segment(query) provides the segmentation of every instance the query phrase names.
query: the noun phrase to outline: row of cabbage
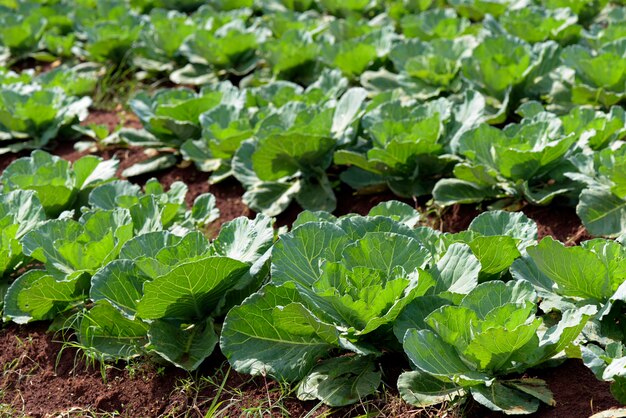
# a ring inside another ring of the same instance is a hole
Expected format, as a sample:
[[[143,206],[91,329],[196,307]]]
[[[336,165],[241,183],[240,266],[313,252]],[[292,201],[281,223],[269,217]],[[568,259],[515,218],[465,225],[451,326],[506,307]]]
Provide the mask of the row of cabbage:
[[[569,248],[549,237],[537,242],[537,226],[522,214],[492,210],[477,217],[466,231],[457,234],[441,233],[426,227],[414,227],[419,215],[406,206],[393,202],[374,208],[367,217],[351,215],[336,218],[324,212],[303,212],[290,232],[280,236],[272,251],[270,282],[226,315],[219,345],[235,370],[296,383],[300,399],[320,399],[331,406],[356,402],[379,387],[389,359],[404,351],[414,369],[399,376],[397,387],[406,402],[422,407],[443,403],[455,405],[470,398],[493,410],[511,414],[533,413],[543,403],[554,406],[554,398],[543,380],[533,378],[533,372],[523,373],[531,367],[555,365],[565,357],[582,358],[598,377],[613,382],[612,393],[623,402],[623,303],[625,247],[617,241],[597,239]]]
[[[599,378],[613,382],[612,391],[619,400],[626,403],[625,331],[621,320],[625,309],[626,249],[619,241],[595,239],[570,248],[548,237],[538,242],[536,225],[522,214],[491,210],[477,217],[465,232],[451,234],[420,226],[421,214],[406,204],[388,201],[373,208],[367,216],[348,215],[337,218],[326,212],[302,212],[289,232],[274,230],[272,219],[260,214],[255,219],[239,218],[224,224],[218,232],[206,228],[219,217],[212,195],[199,195],[189,210],[185,202],[186,185],[174,182],[167,192],[153,179],[142,188],[113,178],[117,163],[87,155],[73,164],[38,150],[12,163],[0,176],[0,200],[3,318],[18,323],[49,320],[53,329],[75,333],[77,344],[91,356],[103,361],[148,356],[194,371],[218,346],[236,371],[295,383],[300,400],[317,399],[333,407],[355,403],[378,390],[383,379],[386,353],[405,353],[414,369],[399,376],[397,387],[406,401],[417,406],[463,402],[470,397],[486,407],[507,413],[532,413],[542,403],[554,405],[552,393],[542,380],[518,376],[529,368],[554,364],[566,357],[583,359]]]
[[[447,5],[425,0],[421,2],[363,2],[364,14],[328,15],[351,6],[332,0],[308,4],[321,10],[295,11],[275,0],[255,5],[250,1],[207,4],[190,14],[158,8],[142,14],[148,7],[133,8],[133,2],[124,0],[92,1],[20,2],[3,10],[0,42],[7,65],[29,57],[40,60],[76,60],[114,65],[127,61],[144,77],[167,76],[175,83],[204,85],[229,77],[250,85],[264,84],[276,78],[291,80],[307,86],[315,81],[323,69],[337,69],[352,82],[374,89],[403,88],[420,99],[459,91],[469,86],[490,96],[495,118],[505,118],[508,105],[522,98],[539,97],[557,107],[586,104],[608,107],[623,99],[626,62],[624,58],[624,8],[604,1],[534,2],[527,0],[484,2],[476,0],[452,1]]]
[[[73,164],[41,151],[34,151],[31,156],[15,160],[0,176],[0,217],[2,228],[0,282],[3,318],[20,324],[36,320],[54,320],[53,329],[74,330],[81,346],[99,359],[124,358],[137,354],[141,345],[145,354],[156,353],[181,367],[193,369],[211,352],[217,340],[212,319],[240,301],[259,286],[259,276],[254,265],[273,241],[274,235],[271,219],[260,214],[255,220],[240,218],[224,224],[214,240],[209,242],[210,226],[219,216],[214,196],[207,194],[197,196],[189,210],[186,202],[187,186],[180,182],[173,183],[166,192],[157,180],[148,181],[143,190],[135,184],[115,179],[117,160],[104,161],[94,156],[83,157]],[[130,308],[138,304],[141,311],[131,313]]]
[[[611,235],[622,233],[626,222],[623,145],[624,118],[622,108],[611,106],[621,101],[626,88],[624,9],[609,3],[540,4],[463,2],[444,6],[427,2],[398,5],[370,2],[340,6],[332,2],[269,4],[230,2],[206,5],[189,15],[152,7],[168,5],[148,2],[97,2],[96,14],[84,2],[19,3],[5,15],[7,35],[30,33],[19,26],[39,22],[41,37],[27,53],[36,58],[46,34],[75,37],[80,51],[109,47],[127,56],[131,52],[157,53],[161,58],[143,56],[138,62],[161,62],[164,73],[180,74],[175,57],[185,56],[200,79],[186,78],[185,83],[208,83],[198,91],[181,88],[139,94],[129,103],[145,127],[142,131],[123,130],[118,135],[125,143],[167,150],[124,173],[130,176],[175,165],[179,155],[196,163],[200,169],[213,172],[212,182],[234,175],[246,188],[245,202],[252,208],[274,217],[295,200],[305,209],[331,211],[336,203],[333,190],[339,179],[358,190],[376,190],[387,186],[402,198],[433,194],[436,202],[443,205],[488,200],[503,208],[522,198],[534,204],[547,204],[555,197],[574,206],[592,234]],[[86,117],[91,95],[102,71],[97,64],[84,63],[74,68],[63,66],[46,73],[1,71],[0,80],[0,153],[46,146],[50,140],[93,131],[71,125]],[[108,39],[89,44],[88,27],[125,39],[121,29],[128,16],[139,37],[123,45]],[[218,60],[219,51],[237,51],[254,63],[239,73],[237,63],[225,60],[219,69],[209,58]],[[246,51],[197,37],[222,37]],[[237,86],[217,79],[229,76],[244,77]],[[288,34],[308,34],[306,46]],[[172,42],[169,58],[160,56],[166,42]],[[551,26],[538,39],[530,39],[543,25]],[[10,56],[22,57],[13,46],[5,39]],[[299,84],[274,78],[293,78],[288,72],[293,69]],[[251,48],[240,37],[240,30],[256,44]],[[191,47],[205,48],[204,59],[190,59],[202,55]],[[331,165],[347,168],[338,177]],[[104,61],[85,54],[80,59]],[[503,129],[489,128],[513,121]],[[343,67],[363,64],[357,70]],[[267,44],[270,52],[255,43]],[[190,1],[189,11],[198,5]]]
[[[204,87],[200,92],[182,88],[160,90],[152,94],[140,93],[128,103],[143,123],[143,130],[123,129],[102,143],[126,143],[160,150],[154,156],[124,171],[126,177],[171,167],[182,158],[194,162],[200,170],[212,172],[212,183],[233,176],[247,189],[243,199],[252,209],[272,217],[284,211],[294,199],[304,209],[333,211],[336,204],[334,188],[339,180],[364,193],[388,188],[403,198],[433,195],[437,205],[488,201],[494,207],[512,207],[521,200],[543,206],[556,199],[562,204],[577,206],[577,213],[593,235],[618,235],[626,231],[626,149],[623,138],[626,133],[626,115],[619,105],[604,111],[578,106],[561,115],[535,101],[524,102],[517,110],[518,122],[494,128],[488,96],[473,90],[425,102],[407,97],[404,91],[392,90],[373,96],[362,87],[350,88],[348,80],[337,71],[324,71],[318,80],[305,89],[292,82],[277,81],[259,87],[237,88],[227,81]],[[62,67],[39,76],[6,72],[1,80],[10,88],[4,92],[5,106],[2,121],[7,131],[0,131],[4,145],[0,153],[42,147],[59,134],[68,138],[91,131],[74,124],[87,115],[90,98],[82,96],[97,82],[94,67],[85,65],[71,69]]]
[[[489,99],[479,92],[470,90],[458,95],[422,102],[394,92],[381,93],[371,99],[364,88],[348,88],[347,80],[337,72],[325,72],[316,83],[304,89],[295,84],[282,81],[255,88],[237,89],[227,81],[205,88],[199,93],[183,89],[162,90],[152,95],[140,94],[129,103],[144,125],[142,130],[123,129],[116,136],[117,140],[161,150],[157,155],[127,170],[125,174],[130,176],[174,165],[181,157],[195,163],[199,170],[212,172],[212,183],[233,176],[247,189],[242,200],[254,210],[274,217],[285,210],[294,199],[303,209],[333,211],[336,204],[335,189],[339,180],[363,194],[387,189],[404,198],[433,195],[435,203],[441,205],[487,202],[496,208],[513,208],[522,200],[539,206],[554,202],[574,206],[586,227],[593,235],[618,235],[626,232],[626,149],[623,139],[626,134],[626,116],[622,107],[613,106],[606,112],[587,107],[575,107],[560,116],[535,101],[526,102],[517,109],[518,122],[495,128],[490,122]]]
[[[85,63],[72,67],[62,66],[37,76],[31,69],[20,73],[0,68],[0,154],[44,148],[52,141],[59,138],[69,139],[76,138],[79,133],[72,127],[87,117],[93,101],[91,97],[97,84],[100,65]]]
[[[292,71],[308,63],[320,64],[341,69],[346,75],[357,77],[366,70],[380,65],[389,52],[390,44],[403,38],[428,42],[438,39],[447,50],[453,45],[444,41],[476,34],[486,27],[496,26],[529,44],[553,41],[566,45],[580,41],[596,50],[623,36],[622,10],[608,6],[608,1],[569,0],[505,0],[489,2],[475,0],[421,1],[410,0],[345,2],[334,0],[298,2],[267,0],[170,2],[123,0],[59,0],[3,3],[3,29],[0,33],[2,60],[10,64],[29,57],[42,61],[75,58],[88,61],[119,64],[125,61],[148,73],[177,72],[172,78],[175,83],[184,79],[215,77],[222,71],[242,76],[256,69],[282,75],[303,78]],[[432,59],[420,64],[435,68]],[[349,10],[356,5],[360,3],[362,10]]]

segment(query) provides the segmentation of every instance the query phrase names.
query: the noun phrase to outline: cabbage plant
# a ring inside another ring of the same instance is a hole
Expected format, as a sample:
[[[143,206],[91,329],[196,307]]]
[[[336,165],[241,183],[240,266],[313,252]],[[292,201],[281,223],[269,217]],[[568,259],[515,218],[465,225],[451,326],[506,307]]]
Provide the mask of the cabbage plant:
[[[561,122],[552,116],[525,119],[521,124],[508,124],[503,130],[483,124],[460,137],[458,151],[466,159],[454,167],[454,178],[440,180],[432,191],[436,202],[446,205],[457,203],[479,202],[484,200],[507,199],[514,201],[524,199],[534,204],[541,205],[549,204],[556,196],[567,194],[576,190],[576,185],[563,175],[563,171],[572,168],[566,157],[578,139],[573,132],[566,135],[561,131]]]
[[[585,185],[580,193],[576,211],[584,225],[593,235],[606,236],[616,236],[626,233],[626,175],[626,147],[622,141],[613,143],[611,147],[596,152],[577,155],[573,161],[578,169],[567,174],[571,178],[581,182]]]
[[[301,207],[310,210],[334,210],[336,203],[333,187],[326,172],[332,161],[334,152],[340,145],[350,143],[356,134],[360,115],[367,94],[362,88],[353,88],[344,93],[339,100],[329,100],[309,106],[301,102],[291,102],[273,112],[260,122],[253,138],[243,142],[235,154],[232,163],[234,175],[246,189],[243,199],[248,206],[269,216],[274,216],[285,210],[292,201],[296,200]]]
[[[591,50],[580,45],[573,45],[568,47],[562,52],[561,57],[563,64],[574,70],[575,76],[571,86],[571,99],[574,104],[586,104],[608,108],[624,99],[626,87],[626,59],[624,55],[626,51],[626,40],[623,39],[608,43],[597,50]]]
[[[42,148],[58,136],[63,128],[86,118],[92,101],[89,97],[78,97],[69,95],[60,87],[45,88],[38,84],[29,84],[15,83],[11,84],[0,85],[0,153],[17,152],[23,150]]]
[[[598,312],[583,331],[581,341],[585,343],[577,354],[599,379],[612,382],[611,391],[620,402],[626,401],[626,353],[623,348],[626,341],[626,330],[623,325],[623,318],[626,301],[624,264],[626,260],[626,247],[619,241],[603,239],[594,239],[582,242],[578,247],[568,247],[550,238],[544,238],[539,244],[529,247],[526,255],[514,262],[510,272],[516,280],[526,280],[532,284],[541,298],[541,309],[546,312],[551,311],[562,313],[569,310],[578,309],[586,305],[593,305]]]
[[[422,298],[441,298],[450,301],[460,300],[477,286],[480,280],[497,277],[508,265],[496,267],[492,256],[505,254],[509,265],[519,254],[519,249],[536,239],[536,227],[525,217],[502,212],[486,214],[472,226],[472,230],[461,234],[443,234],[426,227],[413,228],[421,217],[413,208],[398,202],[387,202],[372,209],[368,216],[348,215],[338,218],[324,212],[303,212],[297,219],[291,232],[281,235],[271,252],[271,277],[268,283],[227,314],[220,341],[222,351],[237,372],[266,376],[298,384],[298,397],[305,400],[318,399],[333,407],[356,402],[377,389],[382,378],[375,361],[383,352],[400,350],[392,329],[401,330],[413,327],[413,321],[422,319],[411,306]],[[513,248],[501,244],[509,240]]]
[[[115,175],[118,163],[115,159],[105,161],[98,157],[89,155],[79,159],[72,164],[61,158],[40,150],[36,150],[28,157],[23,157],[10,164],[0,175],[0,184],[2,192],[5,193],[16,190],[33,190],[48,216],[55,217],[63,211],[73,209],[79,209],[82,204],[86,203],[89,193],[97,186],[112,179]]]
[[[483,283],[474,288],[457,304],[449,304],[444,301],[425,298],[414,303],[424,316],[415,319],[423,326],[407,330],[403,339],[403,346],[415,370],[401,375],[398,381],[398,389],[405,400],[414,405],[423,407],[470,396],[477,402],[490,409],[508,414],[529,414],[537,411],[540,404],[556,405],[553,396],[545,382],[540,379],[508,377],[550,360],[572,344],[596,309],[593,305],[563,311],[560,320],[554,325],[546,325],[537,310],[538,296],[530,283],[520,280],[506,283],[495,281]]]

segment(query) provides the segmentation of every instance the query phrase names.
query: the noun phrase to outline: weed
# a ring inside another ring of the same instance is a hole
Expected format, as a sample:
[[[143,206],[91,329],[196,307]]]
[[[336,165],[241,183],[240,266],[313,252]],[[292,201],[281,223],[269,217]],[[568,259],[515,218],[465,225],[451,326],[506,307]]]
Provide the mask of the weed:
[[[77,369],[81,364],[85,364],[85,370],[89,370],[91,368],[95,370],[99,369],[102,380],[105,384],[107,381],[107,370],[114,367],[106,362],[105,355],[91,348],[74,341],[62,341],[62,346],[57,355],[55,366],[55,370],[57,369],[62,357],[63,353],[66,349],[75,349],[74,362],[71,373]]]
[[[25,348],[30,345],[32,345],[33,341],[32,336],[29,335],[23,339],[19,338],[18,336],[14,336],[14,337],[17,342],[17,347],[21,349]]]
[[[206,413],[205,414],[205,418],[210,418],[217,417],[219,408],[224,404],[224,401],[219,401],[229,376],[231,368],[229,367],[225,375],[222,379],[221,383],[213,397],[213,400]]]
[[[422,225],[438,230],[442,233],[444,226],[443,216],[447,208],[436,204],[432,199],[427,202],[424,210],[421,217],[422,221]]]
[[[17,386],[23,382],[27,378],[35,373],[40,367],[39,363],[30,358],[26,353],[22,353],[20,356],[4,364],[2,368],[2,380],[8,384],[13,386]]]
[[[7,403],[1,402],[0,403],[0,418],[16,418],[27,417],[23,414],[24,413],[19,411],[12,405]],[[3,394],[1,390],[0,393],[0,397],[3,397]]]
[[[134,75],[134,69],[129,65],[127,56],[117,65],[108,67],[103,75],[99,79],[93,95],[93,107],[96,109],[111,111],[116,110],[121,110],[121,107],[126,105],[129,99],[137,89],[139,82]]]
[[[128,417],[125,415],[123,415],[116,411],[112,412],[100,412],[87,408],[73,407],[64,411],[58,411],[53,414],[47,414],[46,417],[63,418],[109,418]]]

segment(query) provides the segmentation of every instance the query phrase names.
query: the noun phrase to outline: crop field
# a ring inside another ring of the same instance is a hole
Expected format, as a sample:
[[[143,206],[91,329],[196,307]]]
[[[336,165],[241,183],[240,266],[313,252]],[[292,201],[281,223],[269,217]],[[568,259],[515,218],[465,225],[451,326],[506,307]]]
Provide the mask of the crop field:
[[[140,417],[187,418],[250,417],[371,417],[474,418],[524,414],[533,417],[626,417],[626,285],[626,4],[621,0],[37,0],[0,0],[0,418]]]

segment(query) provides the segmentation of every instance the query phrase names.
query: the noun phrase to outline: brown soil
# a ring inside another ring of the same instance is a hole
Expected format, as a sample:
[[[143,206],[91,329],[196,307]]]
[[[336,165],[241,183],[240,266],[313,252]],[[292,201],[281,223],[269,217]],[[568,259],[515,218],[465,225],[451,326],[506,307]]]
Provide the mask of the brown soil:
[[[15,154],[8,154],[0,155],[0,172],[1,172],[14,161],[19,158],[23,156],[29,155],[31,153],[19,153]]]
[[[106,125],[111,133],[120,125],[127,128],[133,128],[138,129],[142,126],[136,115],[130,112],[121,111],[110,111],[94,109],[90,109],[89,115],[85,120],[81,122],[81,125],[86,126],[91,124]]]
[[[382,358],[387,372],[383,379],[390,387],[386,393],[360,405],[332,410],[315,402],[303,402],[281,389],[278,383],[261,377],[253,378],[230,371],[223,357],[218,352],[211,356],[196,374],[192,375],[170,366],[159,366],[157,361],[142,361],[112,364],[100,369],[98,363],[88,365],[79,351],[58,341],[62,336],[49,334],[43,324],[23,326],[9,324],[0,334],[0,362],[3,366],[0,382],[0,405],[6,405],[0,412],[0,416],[15,417],[26,415],[34,418],[55,417],[72,410],[83,418],[98,412],[116,412],[123,417],[143,417],[178,416],[203,417],[218,394],[223,410],[222,416],[278,416],[297,417],[322,415],[339,418],[361,416],[366,413],[373,417],[427,417],[444,416],[443,411],[414,409],[400,400],[394,388],[397,375],[406,364],[399,365],[397,359]],[[619,406],[609,393],[608,384],[596,380],[592,373],[577,360],[569,360],[557,368],[530,371],[525,375],[545,379],[555,395],[556,407],[541,406],[539,412],[530,416],[537,418],[586,418],[596,412]],[[489,411],[471,403],[463,411],[448,416],[499,417],[504,415]],[[8,404],[14,409],[4,416]],[[225,378],[224,390],[218,390]]]
[[[440,228],[442,231],[454,233],[460,232],[466,230],[469,226],[471,222],[480,212],[474,205],[455,205],[446,209],[441,216],[441,223]]]
[[[538,226],[539,240],[545,236],[551,236],[569,245],[574,245],[578,244],[582,241],[592,238],[582,224],[574,208],[554,206],[543,207],[531,206],[529,205],[522,209],[527,216],[536,221]]]
[[[12,404],[16,417],[23,413],[28,416],[37,417],[53,416],[55,412],[66,411],[73,407],[88,408],[113,412],[121,409],[133,412],[134,416],[159,416],[172,401],[170,397],[174,382],[183,374],[171,369],[166,377],[158,375],[154,370],[139,371],[140,377],[130,378],[131,369],[106,368],[106,382],[98,369],[88,368],[74,348],[61,351],[63,345],[53,341],[52,335],[45,333],[45,327],[39,324],[26,327],[11,325],[0,336],[0,362],[3,366],[3,373],[0,382],[0,391],[3,395],[2,403]]]
[[[277,382],[260,377],[254,378],[229,370],[224,358],[218,352],[211,356],[194,376],[171,366],[159,366],[156,361],[109,364],[101,369],[98,363],[88,363],[80,351],[59,341],[61,335],[53,336],[42,323],[23,326],[8,324],[6,329],[0,331],[0,362],[3,366],[3,372],[0,376],[0,408],[0,416],[44,418],[60,416],[71,411],[80,414],[74,416],[86,417],[98,412],[118,413],[123,417],[203,417],[218,394],[223,416],[277,416],[296,417],[309,416],[352,417],[380,410],[379,416],[409,417],[422,415],[395,397],[390,400],[382,395],[366,404],[332,410],[315,402],[304,402],[287,393]],[[220,391],[219,387],[225,379],[224,389]],[[7,411],[8,404],[13,410]]]
[[[541,406],[538,412],[527,416],[539,418],[587,418],[596,413],[613,408],[617,408],[621,406],[611,395],[609,389],[609,383],[597,380],[591,371],[579,360],[570,359],[558,367],[533,370],[529,370],[523,377],[539,378],[545,380],[553,393],[556,403],[556,407]],[[473,418],[492,418],[504,416],[503,414],[495,413],[486,409],[473,404],[467,414]]]
[[[382,202],[393,200],[401,201],[415,207],[417,206],[414,201],[407,199],[400,198],[388,190],[373,194],[359,194],[345,184],[341,183],[335,194],[337,198],[337,206],[333,214],[337,216],[341,216],[351,213],[366,215],[373,207]],[[277,218],[277,226],[291,226],[298,216],[303,210],[296,202],[292,202],[290,206],[282,213]]]
[[[574,208],[554,206],[542,207],[528,205],[520,209],[524,214],[536,222],[538,227],[538,237],[541,239],[546,236],[550,236],[563,242],[569,245],[575,245],[592,237],[585,229],[576,213]],[[441,230],[448,232],[459,232],[465,230],[471,222],[480,212],[475,205],[455,205],[446,209],[441,217]]]
[[[596,379],[592,372],[579,360],[566,360],[563,365],[552,369],[539,369],[528,375],[543,379],[547,382],[554,395],[557,404],[555,408],[544,407],[537,416],[544,418],[587,417],[607,409],[621,406],[619,402],[613,398],[609,391],[609,384]]]

